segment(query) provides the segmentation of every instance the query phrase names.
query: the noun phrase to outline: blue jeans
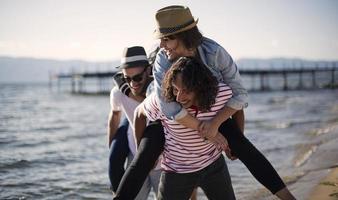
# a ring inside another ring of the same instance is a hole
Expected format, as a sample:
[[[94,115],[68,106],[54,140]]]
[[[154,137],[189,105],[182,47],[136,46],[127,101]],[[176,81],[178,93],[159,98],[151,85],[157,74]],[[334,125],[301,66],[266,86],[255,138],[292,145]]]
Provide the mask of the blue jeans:
[[[120,181],[122,177],[125,172],[124,165],[129,153],[128,141],[127,134],[129,124],[127,119],[124,119],[117,130],[110,147],[109,158],[108,173],[112,191],[115,193],[119,185]]]
[[[200,186],[209,200],[232,200],[236,199],[231,183],[229,172],[223,156],[221,155],[218,159],[208,166],[201,170],[196,172],[188,173],[162,172],[159,189],[158,198],[160,200],[188,200],[190,197],[195,187]]]

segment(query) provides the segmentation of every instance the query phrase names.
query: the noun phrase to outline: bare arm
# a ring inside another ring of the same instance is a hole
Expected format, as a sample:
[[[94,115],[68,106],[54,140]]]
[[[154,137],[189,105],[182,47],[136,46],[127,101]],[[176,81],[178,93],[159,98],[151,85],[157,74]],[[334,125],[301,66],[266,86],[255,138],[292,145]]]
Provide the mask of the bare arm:
[[[138,146],[143,135],[144,131],[146,127],[146,119],[147,119],[143,109],[143,105],[142,103],[135,109],[134,116],[134,132],[135,144]]]
[[[121,116],[121,112],[119,111],[115,111],[111,110],[109,114],[108,121],[108,126],[107,130],[108,142],[109,148],[114,137],[118,128],[120,121]]]

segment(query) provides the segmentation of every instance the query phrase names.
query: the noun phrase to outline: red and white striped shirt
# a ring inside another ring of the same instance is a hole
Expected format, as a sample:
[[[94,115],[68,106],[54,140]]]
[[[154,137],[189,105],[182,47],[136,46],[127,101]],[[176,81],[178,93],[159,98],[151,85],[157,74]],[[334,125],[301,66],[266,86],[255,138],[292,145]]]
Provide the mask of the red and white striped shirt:
[[[222,149],[217,148],[215,145],[203,139],[196,130],[191,129],[181,125],[175,121],[167,118],[160,112],[156,95],[152,94],[146,98],[142,104],[148,119],[152,121],[161,120],[163,125],[166,139],[165,144],[164,151],[162,155],[162,160],[161,167],[166,171],[171,171],[179,173],[191,173],[202,169],[206,167],[216,160],[222,154]],[[219,110],[223,108],[225,104],[232,96],[232,90],[226,85],[222,83],[219,83],[219,90],[215,102],[209,111],[202,112],[192,108],[188,108],[187,111],[198,119],[203,120],[207,120],[213,118]]]

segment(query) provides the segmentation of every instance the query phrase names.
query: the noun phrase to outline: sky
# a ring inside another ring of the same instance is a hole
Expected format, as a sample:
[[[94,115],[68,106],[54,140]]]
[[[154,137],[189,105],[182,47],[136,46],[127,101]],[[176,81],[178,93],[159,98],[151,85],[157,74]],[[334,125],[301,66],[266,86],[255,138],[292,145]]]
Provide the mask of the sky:
[[[273,58],[277,57],[298,58],[313,60],[338,60],[338,1],[334,0],[235,0],[193,0],[189,1],[155,0],[132,1],[126,0],[0,0],[0,56],[46,58],[66,60],[71,59],[78,59],[90,61],[106,61],[119,59],[125,46],[141,45],[148,49],[159,40],[153,38],[153,31],[155,27],[155,14],[158,9],[171,5],[184,5],[189,7],[194,17],[199,19],[198,27],[204,35],[216,41],[224,47],[234,59],[247,58]]]

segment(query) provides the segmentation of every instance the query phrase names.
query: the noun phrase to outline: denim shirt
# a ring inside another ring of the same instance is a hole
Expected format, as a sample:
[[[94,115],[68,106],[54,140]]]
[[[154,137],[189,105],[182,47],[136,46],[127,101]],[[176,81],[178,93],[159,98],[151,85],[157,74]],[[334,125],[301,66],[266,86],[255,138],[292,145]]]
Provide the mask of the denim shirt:
[[[231,57],[224,48],[214,41],[210,39],[203,37],[202,44],[198,48],[198,52],[203,62],[209,69],[217,79],[220,82],[227,83],[225,84],[229,85],[233,92],[233,97],[228,101],[226,105],[236,110],[240,110],[248,106],[248,94],[246,90],[243,86],[237,66]],[[160,109],[163,114],[170,119],[179,119],[185,116],[187,112],[179,103],[175,102],[167,102],[162,95],[162,89],[161,87],[164,76],[172,64],[168,59],[163,49],[161,49],[158,53],[155,61],[153,70],[154,82],[154,91],[158,99]]]

